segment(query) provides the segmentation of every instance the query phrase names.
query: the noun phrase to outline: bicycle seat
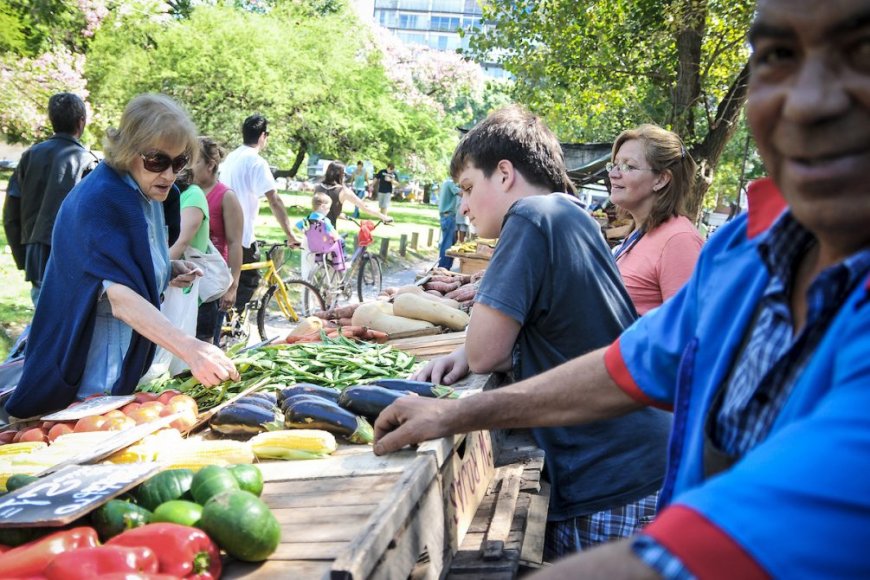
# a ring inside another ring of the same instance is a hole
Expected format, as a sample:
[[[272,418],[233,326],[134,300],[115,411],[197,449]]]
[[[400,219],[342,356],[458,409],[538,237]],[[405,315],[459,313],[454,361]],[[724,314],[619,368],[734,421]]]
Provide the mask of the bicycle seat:
[[[345,266],[345,261],[341,241],[333,239],[326,230],[326,224],[320,220],[307,220],[308,224],[305,230],[305,234],[308,247],[308,250],[316,255],[315,261],[319,262],[322,261],[324,256],[330,257],[333,267],[337,270],[344,270]]]

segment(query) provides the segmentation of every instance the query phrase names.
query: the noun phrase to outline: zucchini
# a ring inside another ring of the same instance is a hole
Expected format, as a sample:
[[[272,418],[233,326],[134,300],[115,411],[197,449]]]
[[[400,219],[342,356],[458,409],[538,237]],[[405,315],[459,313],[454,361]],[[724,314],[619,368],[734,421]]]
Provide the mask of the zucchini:
[[[333,403],[311,399],[303,399],[288,406],[285,413],[285,428],[292,429],[321,429],[344,437],[352,443],[371,443],[373,439],[373,430],[371,426],[364,418],[357,416]]]
[[[283,403],[284,400],[295,395],[305,394],[316,395],[336,403],[341,392],[332,388],[319,386],[309,383],[299,383],[285,388],[280,391],[278,398],[279,403]]]
[[[409,392],[388,389],[377,385],[358,385],[344,390],[339,399],[339,405],[355,414],[363,416],[370,420],[376,419],[380,412],[401,397],[408,396]]]
[[[217,412],[209,421],[211,429],[222,434],[235,436],[254,435],[258,433],[281,428],[281,421],[274,409],[266,409],[258,405],[235,402]]]
[[[378,386],[392,390],[406,391],[421,396],[428,397],[443,398],[456,396],[453,388],[447,386],[439,385],[429,382],[406,379],[390,378],[373,380],[369,384]]]
[[[26,486],[39,480],[39,478],[33,475],[25,474],[13,474],[6,480],[6,488],[8,492],[11,492]]]

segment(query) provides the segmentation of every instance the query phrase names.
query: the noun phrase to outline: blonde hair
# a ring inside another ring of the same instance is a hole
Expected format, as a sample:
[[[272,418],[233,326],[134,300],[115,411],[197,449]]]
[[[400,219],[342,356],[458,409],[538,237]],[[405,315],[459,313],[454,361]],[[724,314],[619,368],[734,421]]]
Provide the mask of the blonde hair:
[[[316,210],[319,207],[323,205],[332,205],[332,199],[325,193],[318,192],[313,194],[312,201],[312,209]]]
[[[212,175],[216,174],[218,170],[218,167],[226,155],[225,149],[208,136],[201,136],[198,138],[199,148],[199,155],[207,161],[215,163],[212,171]]]
[[[655,173],[668,173],[671,177],[667,184],[655,193],[655,201],[645,223],[636,225],[647,231],[651,231],[673,217],[681,215],[688,217],[688,202],[693,188],[697,166],[677,134],[653,124],[644,124],[632,129],[624,131],[617,136],[612,149],[611,161],[614,161],[621,146],[628,141],[637,140],[641,142],[644,148],[646,161]]]
[[[122,114],[118,129],[108,129],[104,143],[105,160],[112,167],[121,171],[129,171],[136,157],[159,146],[169,144],[182,146],[193,163],[198,153],[197,131],[187,112],[178,104],[166,95],[158,94],[144,94],[136,97],[129,102]]]

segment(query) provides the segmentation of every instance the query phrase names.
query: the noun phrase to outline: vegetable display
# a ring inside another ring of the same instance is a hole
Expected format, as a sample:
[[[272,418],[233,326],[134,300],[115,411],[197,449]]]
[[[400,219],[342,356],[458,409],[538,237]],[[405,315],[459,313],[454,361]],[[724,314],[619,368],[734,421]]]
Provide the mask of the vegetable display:
[[[196,378],[183,376],[173,379],[159,379],[139,387],[142,391],[158,393],[170,389],[175,389],[195,399],[201,412],[216,406],[259,382],[264,382],[264,387],[258,391],[278,390],[297,383],[311,383],[340,390],[348,386],[376,379],[407,375],[413,371],[416,363],[415,357],[386,345],[366,343],[339,337],[334,339],[327,338],[321,343],[283,344],[271,345],[239,353],[229,353],[241,376],[241,380],[235,383],[225,382],[214,388],[202,386]]]

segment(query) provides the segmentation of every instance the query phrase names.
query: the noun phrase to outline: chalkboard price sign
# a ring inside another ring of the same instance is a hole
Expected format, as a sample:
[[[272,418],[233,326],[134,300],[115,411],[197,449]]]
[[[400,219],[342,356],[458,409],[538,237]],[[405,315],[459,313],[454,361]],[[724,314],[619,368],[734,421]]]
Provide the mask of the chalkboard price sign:
[[[86,514],[106,502],[130,489],[160,469],[158,463],[137,463],[120,465],[104,464],[99,465],[69,466],[43,479],[0,497],[0,527],[60,526],[64,525]]]

